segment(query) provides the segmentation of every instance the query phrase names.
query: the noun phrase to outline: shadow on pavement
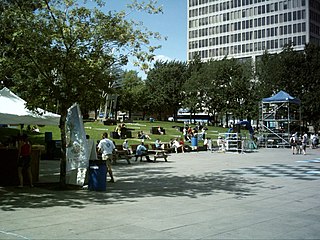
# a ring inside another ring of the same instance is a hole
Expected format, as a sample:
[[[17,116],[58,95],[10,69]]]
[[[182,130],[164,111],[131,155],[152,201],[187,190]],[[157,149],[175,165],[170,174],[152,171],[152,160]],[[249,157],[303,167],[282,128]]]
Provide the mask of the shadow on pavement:
[[[81,189],[59,190],[58,183],[37,184],[35,188],[24,187],[22,190],[15,187],[4,187],[0,188],[0,208],[4,211],[14,211],[23,208],[47,208],[55,206],[64,206],[72,208],[85,208],[87,204],[118,204],[122,202],[135,202],[142,198],[151,197],[183,197],[196,198],[200,196],[211,195],[222,193],[226,193],[237,199],[255,195],[256,190],[261,187],[262,181],[255,178],[246,178],[242,176],[233,175],[218,173],[207,173],[200,175],[179,175],[169,171],[173,170],[170,166],[158,164],[142,164],[137,166],[127,165],[117,166],[117,176],[121,176],[116,183],[107,183],[107,192],[102,192],[90,191]]]

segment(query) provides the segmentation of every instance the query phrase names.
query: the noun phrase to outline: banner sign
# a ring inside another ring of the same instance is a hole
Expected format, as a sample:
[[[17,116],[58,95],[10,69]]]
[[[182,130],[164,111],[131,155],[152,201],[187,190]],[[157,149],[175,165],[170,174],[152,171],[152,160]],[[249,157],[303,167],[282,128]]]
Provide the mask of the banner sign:
[[[86,134],[84,129],[83,122],[80,109],[78,104],[74,104],[73,106],[69,108],[66,120],[66,151],[67,163],[66,165],[67,175],[69,171],[76,172],[84,172],[81,169],[87,169],[89,165],[89,160],[88,143],[86,138]],[[84,181],[83,177],[83,173],[82,173],[80,177],[82,179],[77,179],[69,184],[82,185]]]

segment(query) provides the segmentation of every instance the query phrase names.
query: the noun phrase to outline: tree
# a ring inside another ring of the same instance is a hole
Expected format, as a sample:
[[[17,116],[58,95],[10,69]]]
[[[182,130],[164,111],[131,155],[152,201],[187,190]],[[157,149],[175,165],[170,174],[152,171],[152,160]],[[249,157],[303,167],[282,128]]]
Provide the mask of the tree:
[[[172,114],[175,118],[183,98],[182,91],[182,87],[186,79],[186,72],[187,68],[185,62],[175,61],[168,61],[164,62],[158,61],[153,65],[155,66],[149,71],[146,81],[147,92],[149,93],[148,96],[149,112],[157,113],[160,119],[162,118],[161,113],[166,112]]]
[[[129,20],[125,11],[104,13],[97,8],[103,6],[103,1],[96,0],[96,7],[92,9],[79,4],[77,0],[38,0],[36,10],[30,11],[28,1],[13,1],[3,6],[0,22],[3,29],[10,28],[10,32],[6,34],[6,41],[3,49],[1,41],[1,53],[11,50],[10,55],[6,55],[4,60],[9,63],[12,70],[15,87],[27,101],[29,108],[41,107],[49,110],[58,108],[61,115],[60,123],[62,146],[62,157],[60,165],[60,186],[65,187],[66,167],[66,145],[65,124],[68,109],[74,102],[83,103],[89,98],[101,96],[103,91],[110,92],[110,84],[114,79],[112,72],[112,65],[117,64],[121,65],[126,64],[128,57],[133,56],[144,67],[153,57],[153,52],[159,46],[149,46],[151,38],[161,39],[159,34],[151,32]],[[161,8],[156,7],[154,1],[140,4],[134,1],[130,8],[156,13],[161,12]]]
[[[206,72],[202,69],[205,63],[201,62],[201,59],[199,55],[195,55],[192,61],[188,63],[187,70],[187,78],[185,82],[182,87],[183,95],[182,106],[187,109],[190,113],[190,121],[193,120],[195,121],[194,117],[196,112],[201,112],[205,106],[204,99],[206,94],[204,86],[205,86],[203,75]]]
[[[305,57],[306,61],[305,66],[305,71],[306,73],[304,78],[302,79],[304,87],[304,90],[301,97],[302,104],[302,116],[304,116],[304,119],[314,126],[316,133],[320,128],[320,118],[319,120],[320,112],[320,92],[319,88],[320,80],[320,47],[312,44],[308,44],[305,48]]]
[[[141,111],[143,110],[139,107],[143,104],[141,104],[141,100],[143,95],[146,91],[145,86],[145,84],[141,78],[139,77],[137,72],[130,70],[132,71],[127,71],[123,73],[121,83],[121,87],[119,91],[120,101],[120,108],[125,111],[128,111],[129,115],[130,120],[131,119],[133,110],[134,111]]]

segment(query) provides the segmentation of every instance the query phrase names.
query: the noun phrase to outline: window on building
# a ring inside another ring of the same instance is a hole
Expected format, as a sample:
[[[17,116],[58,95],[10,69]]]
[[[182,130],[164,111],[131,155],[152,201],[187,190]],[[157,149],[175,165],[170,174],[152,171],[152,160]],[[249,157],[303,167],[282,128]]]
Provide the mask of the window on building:
[[[283,26],[280,26],[279,29],[279,34],[282,35],[283,35]]]
[[[274,24],[275,22],[275,16],[271,16],[271,24]]]
[[[298,36],[298,45],[302,45],[302,37],[300,36]]]
[[[297,28],[296,24],[293,24],[293,33],[296,33],[297,32]]]
[[[275,36],[275,29],[273,28],[271,28],[271,35],[272,37]]]
[[[297,37],[293,37],[293,45],[296,46],[297,44]]]

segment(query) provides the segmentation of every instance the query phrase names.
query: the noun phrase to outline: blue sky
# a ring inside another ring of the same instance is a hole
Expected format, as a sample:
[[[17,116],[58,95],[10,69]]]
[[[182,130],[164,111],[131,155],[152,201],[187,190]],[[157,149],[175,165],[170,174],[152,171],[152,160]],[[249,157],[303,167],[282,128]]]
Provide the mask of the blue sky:
[[[163,6],[163,14],[149,14],[141,12],[134,12],[128,17],[135,20],[141,20],[148,29],[154,32],[159,32],[163,36],[167,36],[167,41],[155,42],[163,47],[155,52],[156,56],[157,55],[156,59],[167,60],[171,60],[186,61],[187,35],[187,0],[158,0],[158,5]],[[126,4],[130,3],[130,0],[105,0],[106,4],[105,9],[109,11],[116,10],[122,10],[126,8]],[[130,65],[126,69],[131,69],[138,70]],[[142,73],[138,74],[143,78],[146,76]],[[146,2],[149,0],[143,0]],[[141,0],[138,2],[142,2]]]

